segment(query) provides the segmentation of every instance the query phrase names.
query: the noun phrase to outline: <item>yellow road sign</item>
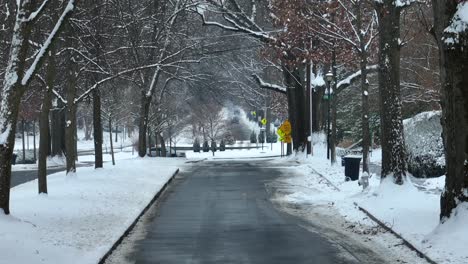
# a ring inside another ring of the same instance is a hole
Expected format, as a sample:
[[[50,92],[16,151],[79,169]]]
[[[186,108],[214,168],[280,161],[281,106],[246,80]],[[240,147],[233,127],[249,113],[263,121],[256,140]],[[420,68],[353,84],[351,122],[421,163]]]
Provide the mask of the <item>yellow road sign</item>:
[[[267,124],[267,119],[265,118],[264,117],[261,121],[262,124],[265,125]]]
[[[280,127],[281,130],[286,134],[291,134],[291,124],[287,119]]]
[[[285,134],[280,128],[279,130],[278,128],[277,133],[280,137],[281,138],[285,136]]]

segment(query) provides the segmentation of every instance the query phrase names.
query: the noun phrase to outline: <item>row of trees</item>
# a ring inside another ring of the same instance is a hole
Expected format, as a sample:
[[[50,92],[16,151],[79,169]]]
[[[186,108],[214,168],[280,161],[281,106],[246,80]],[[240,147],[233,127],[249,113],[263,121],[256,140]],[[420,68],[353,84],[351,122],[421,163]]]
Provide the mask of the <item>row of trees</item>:
[[[395,184],[405,184],[407,170],[403,130],[402,89],[411,90],[412,100],[426,102],[437,101],[439,87],[441,87],[445,146],[447,165],[447,186],[442,197],[441,218],[448,217],[459,202],[467,201],[468,175],[467,158],[468,142],[467,133],[467,107],[466,58],[467,54],[466,23],[463,16],[455,14],[467,3],[463,1],[445,0],[421,1],[410,0],[402,1],[391,0],[315,1],[296,0],[288,1],[249,1],[231,0],[227,1],[207,0],[200,13],[205,25],[218,27],[228,31],[246,33],[263,44],[265,59],[274,63],[284,74],[283,83],[278,85],[267,82],[257,75],[253,76],[261,87],[287,95],[289,116],[293,129],[293,146],[295,151],[305,151],[310,119],[307,115],[310,104],[315,108],[312,128],[318,129],[324,88],[316,87],[312,103],[308,100],[312,83],[322,69],[330,68],[335,78],[332,87],[335,96],[332,103],[335,107],[338,94],[357,81],[361,90],[361,122],[364,158],[364,171],[368,172],[368,161],[367,154],[370,146],[369,73],[378,72],[378,86],[380,121],[380,140],[382,147],[382,178],[392,177]],[[403,63],[407,82],[401,80],[402,67],[401,60],[402,49],[411,41],[409,32],[415,32],[415,19],[420,30],[430,32],[435,38],[436,48],[433,40],[418,44],[427,51],[440,50],[440,82],[423,77],[439,71],[431,59],[438,57],[429,55],[418,59],[426,59],[428,66],[424,70],[410,69],[408,65],[417,58],[409,56]],[[336,107],[332,112],[333,128],[336,129]],[[336,132],[331,135],[333,148],[335,144]],[[406,34],[401,34],[402,24]],[[406,16],[414,15],[409,20]]]
[[[149,146],[153,144],[164,144],[166,137],[171,144],[183,126],[194,123],[194,130],[201,129],[206,137],[214,137],[221,132],[222,127],[218,128],[219,111],[209,109],[214,101],[225,101],[228,95],[230,100],[257,107],[263,96],[259,99],[254,80],[245,77],[245,72],[260,68],[252,55],[258,45],[239,36],[223,36],[222,31],[202,26],[198,13],[200,2],[188,0],[163,1],[139,0],[74,1],[56,0],[31,1],[27,0],[13,2],[0,0],[0,19],[2,26],[0,33],[0,78],[3,84],[0,109],[0,207],[8,215],[11,174],[11,160],[14,148],[14,139],[19,113],[33,112],[40,124],[39,169],[39,193],[47,193],[47,155],[65,155],[68,177],[76,172],[77,148],[77,127],[81,123],[86,132],[85,138],[94,140],[95,158],[95,168],[103,168],[103,127],[108,127],[111,132],[117,125],[131,132],[137,127],[138,135],[138,154],[142,157],[146,155]],[[238,51],[240,56],[231,56]]]
[[[0,17],[3,27],[0,31],[0,49],[2,60],[2,88],[0,112],[0,208],[9,214],[9,193],[15,132],[21,102],[35,93],[40,100],[39,192],[47,192],[46,171],[46,157],[48,153],[63,153],[66,158],[68,175],[76,171],[76,148],[77,112],[80,107],[92,109],[96,168],[102,167],[102,117],[111,128],[116,123],[136,123],[138,127],[138,151],[140,156],[146,156],[149,138],[161,139],[162,132],[188,121],[186,113],[188,104],[196,105],[196,99],[212,94],[216,98],[231,96],[254,108],[281,109],[275,114],[280,115],[286,100],[288,115],[293,127],[293,147],[295,151],[312,150],[307,140],[311,126],[315,131],[323,127],[323,96],[326,91],[322,76],[330,68],[336,80],[331,83],[334,94],[332,101],[332,160],[336,143],[337,105],[339,93],[357,84],[361,94],[361,130],[365,156],[370,145],[369,110],[370,74],[378,72],[378,85],[381,139],[383,153],[382,177],[391,176],[396,184],[405,183],[406,165],[402,126],[403,106],[402,91],[409,91],[407,101],[431,103],[437,96],[437,88],[442,87],[442,107],[444,111],[444,137],[447,161],[447,187],[442,200],[442,216],[449,216],[458,201],[467,201],[468,171],[466,164],[467,149],[466,68],[463,62],[466,57],[466,36],[463,18],[456,15],[458,5],[465,5],[465,1],[432,0],[432,13],[429,1],[397,0],[309,1],[211,0],[197,1],[185,0],[165,1],[109,0],[98,2],[87,0],[46,0],[42,1],[22,0],[15,3],[0,1]],[[418,19],[419,24],[433,34],[437,47],[427,42],[420,43],[429,46],[425,51],[438,50],[440,57],[440,83],[435,82],[433,72],[437,72],[432,55],[416,59],[408,55],[401,64],[402,49],[407,45],[415,24],[411,19]],[[192,116],[194,130],[206,128],[208,123],[203,115]],[[426,71],[414,70],[413,65],[422,65],[427,61]],[[271,90],[273,94],[257,91],[256,87]],[[368,159],[364,156],[364,170],[368,171]],[[308,109],[312,105],[314,115],[310,118]],[[202,21],[204,28],[192,21]],[[256,51],[260,49],[262,56],[260,60]],[[401,36],[402,24],[406,34]],[[236,53],[233,58],[222,57]],[[417,15],[406,18],[412,12]]]

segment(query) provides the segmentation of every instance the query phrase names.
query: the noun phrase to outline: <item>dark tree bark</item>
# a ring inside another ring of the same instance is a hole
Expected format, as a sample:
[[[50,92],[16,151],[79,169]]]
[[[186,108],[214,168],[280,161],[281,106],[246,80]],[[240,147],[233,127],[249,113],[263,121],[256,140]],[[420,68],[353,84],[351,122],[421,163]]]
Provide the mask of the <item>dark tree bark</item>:
[[[40,137],[39,142],[39,149],[38,172],[38,193],[47,193],[47,157],[49,153],[50,147],[50,139],[49,135],[50,133],[49,118],[50,110],[52,106],[52,90],[54,86],[55,79],[56,73],[55,56],[48,56],[48,63],[46,79],[46,84],[43,101],[41,109],[39,124]]]
[[[395,0],[382,0],[380,3],[376,2],[376,8],[379,20],[380,41],[379,64],[379,84],[380,104],[381,126],[382,156],[382,179],[392,175],[394,183],[401,185],[405,182],[407,167],[405,146],[403,132],[401,91],[400,90],[400,16],[402,7],[395,6]]]
[[[103,153],[102,149],[103,139],[102,122],[101,115],[101,98],[99,89],[95,88],[92,93],[93,95],[93,132],[94,138],[95,160],[95,168],[103,168]]]
[[[27,137],[25,126],[25,121],[23,118],[21,121],[22,138],[22,155],[23,163],[25,163],[26,159],[26,153],[25,140],[26,135]]]
[[[146,156],[147,152],[147,144],[146,139],[148,127],[148,122],[149,112],[151,104],[151,100],[152,98],[147,96],[143,91],[142,93],[141,106],[140,110],[139,131],[139,135],[138,148],[139,156],[142,157]]]
[[[163,137],[163,136],[160,135],[161,149],[161,155],[162,157],[166,157],[167,156],[166,152],[166,148],[165,141]]]
[[[65,111],[63,111],[64,105],[61,100],[56,99],[57,101],[57,107],[52,111],[51,118],[51,146],[52,144],[51,156],[63,156],[65,149]]]
[[[74,102],[77,92],[77,78],[76,67],[77,65],[75,59],[72,57],[69,63],[67,78],[67,85],[66,89],[67,95],[66,118],[65,131],[65,139],[66,161],[66,167],[67,175],[76,173],[76,156],[77,156],[75,144],[77,140],[75,127],[77,126],[76,119],[76,112],[77,106]]]
[[[112,128],[112,118],[109,116],[108,124],[110,129],[109,133],[110,137],[110,145],[112,161],[112,163],[115,167],[115,159],[114,154],[113,141],[112,134],[113,134],[111,130]]]
[[[32,121],[33,131],[33,158],[35,162],[37,161],[37,157],[35,156],[37,155],[36,150],[37,152],[36,145],[36,121],[34,120]]]
[[[454,15],[457,10],[457,5],[459,1],[449,0],[433,0],[434,24],[434,31],[439,48],[440,58],[440,77],[442,85],[442,101],[443,115],[442,120],[446,162],[446,186],[441,197],[441,211],[440,216],[442,221],[452,215],[455,208],[462,202],[468,202],[468,63],[468,32],[466,31],[456,35],[445,30],[449,26]],[[450,38],[453,42],[445,41]]]
[[[116,123],[115,128],[115,141],[117,144],[118,140],[118,126]]]
[[[289,119],[292,127],[293,149],[296,152],[301,152],[305,150],[307,145],[307,141],[306,116],[305,112],[306,100],[304,96],[305,92],[304,87],[302,83],[303,77],[302,71],[297,67],[283,66],[283,71],[287,88],[288,106]]]
[[[362,101],[361,109],[362,109],[361,119],[362,139],[363,163],[363,172],[369,173],[369,154],[371,142],[370,130],[369,121],[369,102],[368,98],[369,92],[369,86],[367,80],[367,73],[368,57],[366,49],[366,42],[363,30],[362,19],[363,14],[361,9],[362,1],[358,1],[356,4],[356,8],[357,28],[359,36],[360,50],[359,54],[360,56],[361,83]]]
[[[307,108],[305,112],[306,116],[306,126],[307,136],[309,136],[312,134],[311,125],[311,112],[310,110],[312,106],[311,105],[311,76],[311,66],[309,62],[306,67],[306,92],[305,96],[306,98],[306,108]],[[307,154],[312,154],[312,142],[308,140],[307,145]]]

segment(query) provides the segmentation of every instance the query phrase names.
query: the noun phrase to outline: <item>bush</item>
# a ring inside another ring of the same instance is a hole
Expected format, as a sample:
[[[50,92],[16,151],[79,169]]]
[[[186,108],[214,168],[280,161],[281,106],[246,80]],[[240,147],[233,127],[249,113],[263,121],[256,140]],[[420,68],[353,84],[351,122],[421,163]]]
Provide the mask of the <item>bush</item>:
[[[200,142],[198,138],[195,138],[195,140],[193,144],[193,151],[197,153],[199,153],[201,151]]]
[[[225,143],[224,139],[222,140],[221,140],[219,148],[220,151],[225,151],[226,149]]]
[[[267,137],[267,143],[277,143],[278,139],[278,137],[276,133],[275,132],[271,132]]]
[[[229,131],[224,134],[224,141],[226,145],[234,145],[235,143],[235,139],[231,132]]]
[[[210,150],[209,145],[207,140],[205,140],[203,144],[203,152],[209,152]]]
[[[258,143],[263,143],[261,144],[265,143],[265,133],[261,132],[260,133],[258,136]]]
[[[250,142],[253,143],[257,143],[257,136],[255,132],[256,131],[252,131],[251,135],[250,136]]]
[[[213,141],[215,140],[211,141],[211,150],[212,152],[216,152],[217,150],[217,145],[215,141]]]

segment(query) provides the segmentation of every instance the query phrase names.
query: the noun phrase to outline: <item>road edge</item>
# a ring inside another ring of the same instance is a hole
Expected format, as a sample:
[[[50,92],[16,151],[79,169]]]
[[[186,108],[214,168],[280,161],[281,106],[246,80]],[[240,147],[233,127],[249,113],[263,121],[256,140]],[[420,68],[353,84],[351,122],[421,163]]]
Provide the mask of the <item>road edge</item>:
[[[413,251],[421,258],[425,259],[428,263],[433,264],[439,264],[433,260],[428,256],[421,251],[407,240],[404,238],[394,230],[392,228],[385,224],[375,216],[369,212],[369,211],[362,207],[356,202],[354,202],[354,204],[359,210],[365,214],[373,221],[381,227],[392,234],[399,239],[402,240],[403,244],[408,248]],[[313,171],[320,177],[324,179],[333,187],[338,191],[342,191],[332,183],[329,179],[312,168]]]
[[[370,219],[376,223],[384,229],[403,241],[403,244],[411,250],[417,253],[418,256],[425,259],[428,262],[432,264],[439,264],[433,260],[428,256],[421,251],[407,240],[390,227],[381,221],[375,216],[367,210],[359,205],[358,203],[354,202],[354,205],[358,207],[360,211],[367,215]]]
[[[180,171],[179,167],[177,169],[169,179],[163,186],[156,194],[142,211],[134,220],[131,225],[129,225],[122,235],[119,238],[106,253],[101,257],[97,263],[100,264],[104,264],[105,262],[108,258],[117,248],[130,233],[132,231],[139,221],[143,216],[154,204],[161,196],[167,188],[172,182],[175,177],[177,176]]]

